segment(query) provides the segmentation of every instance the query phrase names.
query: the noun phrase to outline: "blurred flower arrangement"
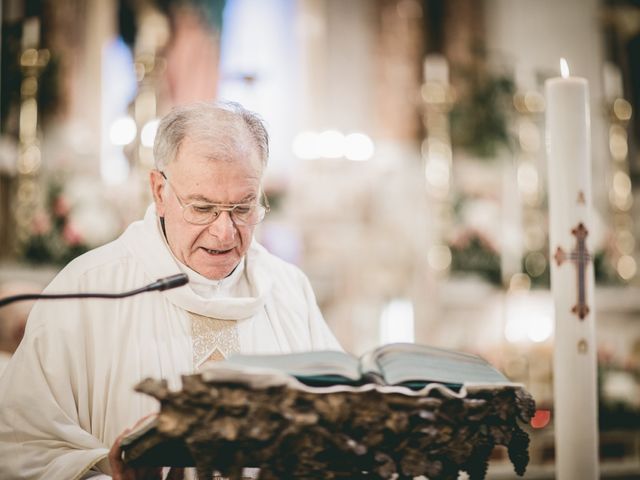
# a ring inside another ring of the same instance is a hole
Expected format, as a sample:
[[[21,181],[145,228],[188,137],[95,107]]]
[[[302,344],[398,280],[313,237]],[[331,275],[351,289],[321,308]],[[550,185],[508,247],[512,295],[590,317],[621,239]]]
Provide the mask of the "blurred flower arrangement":
[[[56,183],[49,186],[44,207],[34,213],[32,222],[31,235],[27,238],[22,246],[23,255],[26,260],[33,263],[65,264],[77,256],[87,251],[89,247],[70,218],[70,206],[68,200],[65,196],[61,185]]]
[[[600,350],[599,355],[598,367],[599,399],[599,421],[601,429],[635,429],[640,428],[640,364],[631,357],[625,361],[614,358],[613,353]],[[636,340],[636,349],[640,343]]]
[[[92,248],[99,246],[113,239],[121,231],[121,223],[117,215],[93,185],[80,179],[66,183],[58,179],[47,181],[43,205],[33,215],[30,234],[20,245],[23,259],[30,263],[63,265]]]
[[[489,283],[497,286],[501,286],[501,265],[500,210],[498,200],[485,193],[466,191],[455,199],[453,211],[454,215],[452,228],[447,240],[451,253],[451,273],[465,275],[470,274],[480,278]]]
[[[495,246],[488,237],[484,235],[481,231],[473,229],[467,229],[459,234],[450,244],[452,258],[451,263],[451,271],[455,273],[474,273],[490,283],[496,285],[501,285],[501,279],[500,254]]]
[[[460,68],[458,73],[462,83],[460,90],[461,94],[450,113],[452,139],[454,147],[461,147],[481,159],[496,159],[500,150],[511,145],[512,139],[509,130],[510,116],[513,110],[512,99],[515,92],[515,85],[510,75],[491,72],[482,59],[473,68]]]
[[[501,237],[500,182],[504,152],[513,149],[513,136],[510,127],[514,109],[512,101],[515,88],[512,76],[501,68],[498,72],[490,63],[485,52],[476,51],[470,64],[457,66],[457,98],[450,112],[451,138],[454,149],[465,153],[456,155],[456,180],[459,196],[454,203],[454,234],[450,236],[449,245],[451,252],[451,269],[453,273],[475,275],[496,286],[502,286],[501,263],[501,252],[505,239]],[[471,161],[460,163],[467,156]]]

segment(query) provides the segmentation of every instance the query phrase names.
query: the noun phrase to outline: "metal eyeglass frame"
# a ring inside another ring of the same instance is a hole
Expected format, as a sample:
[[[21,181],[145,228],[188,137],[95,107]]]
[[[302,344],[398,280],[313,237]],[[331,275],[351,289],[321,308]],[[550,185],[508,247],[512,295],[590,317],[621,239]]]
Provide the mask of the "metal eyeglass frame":
[[[263,189],[261,189],[262,197],[264,205],[262,205],[258,201],[254,204],[248,204],[244,203],[238,204],[226,204],[207,203],[203,202],[202,205],[214,207],[214,209],[212,213],[213,217],[210,221],[199,223],[191,221],[186,218],[186,209],[196,203],[189,203],[185,204],[164,172],[160,170],[157,170],[169,185],[179,204],[183,212],[183,219],[187,222],[194,225],[206,225],[215,222],[223,211],[229,212],[230,218],[235,225],[252,226],[261,223],[270,211],[270,206],[266,195]],[[233,214],[234,210],[238,207],[251,205],[252,206],[260,206],[265,209],[264,215],[262,217],[257,223],[248,223],[238,222]]]

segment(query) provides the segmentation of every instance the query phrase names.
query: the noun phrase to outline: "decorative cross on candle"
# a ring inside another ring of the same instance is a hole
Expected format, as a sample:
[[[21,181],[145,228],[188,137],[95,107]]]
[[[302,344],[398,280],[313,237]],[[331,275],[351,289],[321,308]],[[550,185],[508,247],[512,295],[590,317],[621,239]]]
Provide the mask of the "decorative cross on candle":
[[[561,247],[557,247],[554,257],[559,267],[566,259],[574,262],[577,268],[578,296],[577,304],[572,309],[572,313],[577,314],[581,321],[586,317],[590,310],[586,303],[585,286],[585,272],[587,264],[591,261],[591,256],[587,250],[585,241],[588,234],[588,231],[582,222],[578,226],[572,229],[572,233],[576,238],[576,248],[568,255]]]

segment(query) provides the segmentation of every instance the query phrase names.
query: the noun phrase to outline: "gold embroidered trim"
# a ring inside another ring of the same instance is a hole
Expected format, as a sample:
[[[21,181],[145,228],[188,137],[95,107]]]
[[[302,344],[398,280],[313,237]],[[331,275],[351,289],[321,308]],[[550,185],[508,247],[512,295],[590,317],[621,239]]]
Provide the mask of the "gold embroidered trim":
[[[193,358],[195,368],[199,368],[205,361],[212,360],[221,360],[228,357],[230,354],[239,352],[240,349],[237,325],[237,321],[233,320],[223,320],[215,319],[189,312],[192,322]]]

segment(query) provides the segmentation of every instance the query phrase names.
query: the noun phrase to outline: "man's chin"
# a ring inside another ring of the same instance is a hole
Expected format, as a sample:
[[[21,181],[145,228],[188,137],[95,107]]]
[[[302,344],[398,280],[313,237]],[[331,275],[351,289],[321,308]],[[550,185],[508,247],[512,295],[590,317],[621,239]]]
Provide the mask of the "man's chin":
[[[239,262],[234,262],[236,263],[222,265],[210,266],[205,266],[201,269],[197,270],[196,271],[205,277],[210,280],[221,280],[231,275],[237,266]]]
[[[198,254],[191,257],[193,264],[188,266],[209,280],[220,280],[225,278],[231,274],[240,262],[241,258],[233,250],[222,254],[212,254],[203,249],[199,249]]]

